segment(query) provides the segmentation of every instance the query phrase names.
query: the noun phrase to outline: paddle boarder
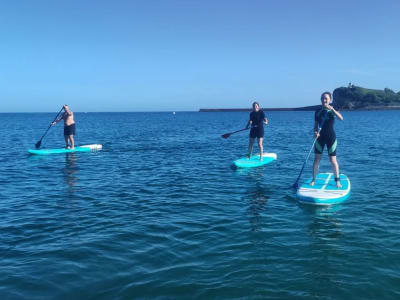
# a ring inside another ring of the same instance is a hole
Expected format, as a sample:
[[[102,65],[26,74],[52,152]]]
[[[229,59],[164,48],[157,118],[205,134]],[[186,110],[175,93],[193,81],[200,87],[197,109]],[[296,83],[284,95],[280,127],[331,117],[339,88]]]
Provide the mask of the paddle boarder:
[[[64,120],[64,136],[66,144],[66,149],[74,149],[74,137],[76,129],[75,128],[74,114],[73,113],[69,108],[67,104],[63,105],[64,113],[57,119],[52,123],[53,127],[55,125],[62,120]]]
[[[258,144],[260,152],[260,160],[263,160],[263,143],[264,129],[263,125],[269,123],[264,113],[260,108],[259,102],[253,102],[252,106],[253,110],[250,114],[249,120],[246,126],[246,130],[251,126],[249,137],[248,158],[250,158],[252,153],[254,142],[257,137],[258,140]]]
[[[315,112],[314,135],[317,139],[314,147],[315,157],[313,167],[313,178],[310,184],[312,187],[315,183],[317,173],[318,175],[319,166],[323,150],[326,144],[327,148],[329,157],[335,177],[335,181],[338,188],[341,188],[342,186],[340,182],[339,169],[339,165],[337,161],[336,154],[337,143],[336,134],[334,130],[334,122],[336,117],[340,120],[343,120],[343,116],[331,105],[332,100],[332,96],[330,92],[324,92],[321,96],[321,102],[322,106]],[[319,128],[321,128],[319,132]]]

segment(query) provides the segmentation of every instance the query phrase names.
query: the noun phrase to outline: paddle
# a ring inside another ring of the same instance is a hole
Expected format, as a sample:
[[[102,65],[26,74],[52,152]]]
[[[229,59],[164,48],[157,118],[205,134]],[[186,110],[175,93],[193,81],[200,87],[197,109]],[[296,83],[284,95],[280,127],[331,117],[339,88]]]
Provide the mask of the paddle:
[[[246,130],[250,129],[249,128],[245,128],[240,130],[239,130],[229,133],[223,134],[222,137],[223,138],[227,139],[229,136],[235,133],[240,132]]]
[[[328,114],[327,112],[326,112],[322,120],[321,124],[318,128],[317,134],[318,133],[316,138],[315,138],[311,148],[303,165],[295,183],[292,186],[292,188],[297,190],[299,186],[298,185],[300,179],[303,171],[306,165],[310,155],[318,138],[318,136],[320,132]]]
[[[60,111],[58,113],[53,121],[52,121],[47,129],[41,138],[35,145],[36,149],[39,149],[41,145],[42,140],[47,133],[50,128],[52,127],[52,123],[56,121],[59,115],[64,108],[63,106]]]

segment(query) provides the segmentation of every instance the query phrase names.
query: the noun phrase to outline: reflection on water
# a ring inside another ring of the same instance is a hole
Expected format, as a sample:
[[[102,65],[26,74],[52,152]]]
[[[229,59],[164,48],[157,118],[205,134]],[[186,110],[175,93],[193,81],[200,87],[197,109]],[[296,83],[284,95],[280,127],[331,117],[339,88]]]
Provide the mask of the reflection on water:
[[[332,217],[334,216],[340,211],[344,208],[343,204],[329,205],[313,205],[305,204],[298,202],[299,206],[306,212],[311,215]]]
[[[76,165],[77,158],[75,153],[71,152],[73,153],[67,153],[65,156],[65,167],[63,168],[64,178],[68,186],[68,193],[72,193],[74,189],[73,190],[74,187],[77,183],[77,176],[76,176],[79,169]]]
[[[248,168],[233,168],[234,172],[234,175],[240,177],[240,178],[245,177],[249,187],[245,189],[245,195],[241,198],[249,203],[248,213],[249,215],[249,220],[251,227],[251,231],[257,232],[261,231],[263,223],[262,220],[262,212],[265,208],[267,202],[271,195],[271,191],[267,189],[263,183],[265,180],[265,168],[269,168],[269,166],[262,166],[264,167]]]
[[[253,179],[259,179],[265,175],[265,171],[264,167],[248,168],[240,168],[232,167],[232,168],[234,171],[235,175],[243,176],[247,176]]]
[[[265,207],[268,201],[270,193],[266,188],[257,183],[257,185],[247,191],[246,196],[242,197],[249,202],[248,215],[249,213],[249,220],[251,227],[251,231],[260,231],[262,227],[262,218],[261,214]]]
[[[323,206],[323,207],[299,204],[310,217],[311,221],[309,225],[308,231],[313,238],[319,240],[323,243],[328,241],[331,242],[341,237],[342,235],[341,223],[337,216],[339,212],[343,207],[342,205]]]
[[[314,293],[316,297],[325,297],[332,292],[332,289],[336,289],[340,283],[338,279],[342,275],[337,272],[337,258],[343,256],[343,248],[342,243],[344,236],[339,212],[343,206],[338,205],[319,207],[307,205],[300,205],[304,211],[310,218],[306,231],[311,239],[309,244],[312,264],[310,262],[310,277],[315,286]]]

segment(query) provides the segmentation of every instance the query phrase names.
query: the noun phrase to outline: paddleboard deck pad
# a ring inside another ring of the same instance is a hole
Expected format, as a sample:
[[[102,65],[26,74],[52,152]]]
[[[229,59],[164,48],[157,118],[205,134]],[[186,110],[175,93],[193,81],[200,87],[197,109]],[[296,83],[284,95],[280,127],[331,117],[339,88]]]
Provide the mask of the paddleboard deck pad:
[[[260,160],[260,155],[252,155],[250,158],[246,157],[238,159],[233,162],[233,165],[238,168],[249,168],[262,166],[270,163],[276,160],[278,156],[274,153],[264,153],[263,156],[263,160]]]
[[[336,183],[334,179],[335,177],[333,173],[319,173],[316,177],[315,185],[313,186],[310,185],[312,178],[309,179],[304,183],[301,186],[297,191],[296,195],[299,202],[306,204],[319,205],[329,205],[338,204],[343,202],[350,196],[351,190],[351,185],[349,180],[347,176],[343,174],[340,174],[340,182],[342,186],[341,188],[337,188]]]
[[[73,149],[62,148],[56,149],[30,149],[27,151],[31,154],[38,155],[43,155],[56,154],[63,153],[82,152],[89,152],[93,150],[98,150],[102,149],[102,145],[100,144],[93,144],[89,145],[84,145],[76,147]]]

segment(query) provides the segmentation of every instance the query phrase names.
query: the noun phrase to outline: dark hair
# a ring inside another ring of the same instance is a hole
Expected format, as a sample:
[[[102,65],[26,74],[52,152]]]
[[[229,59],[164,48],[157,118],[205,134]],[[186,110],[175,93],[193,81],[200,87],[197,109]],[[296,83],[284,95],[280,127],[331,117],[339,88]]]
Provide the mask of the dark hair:
[[[331,101],[331,103],[333,99],[332,98],[332,94],[331,93],[327,91],[327,92],[322,93],[320,100],[323,101],[323,99],[325,95],[329,95]]]
[[[254,101],[252,105],[253,109],[256,104],[260,107],[259,103],[256,101]]]

